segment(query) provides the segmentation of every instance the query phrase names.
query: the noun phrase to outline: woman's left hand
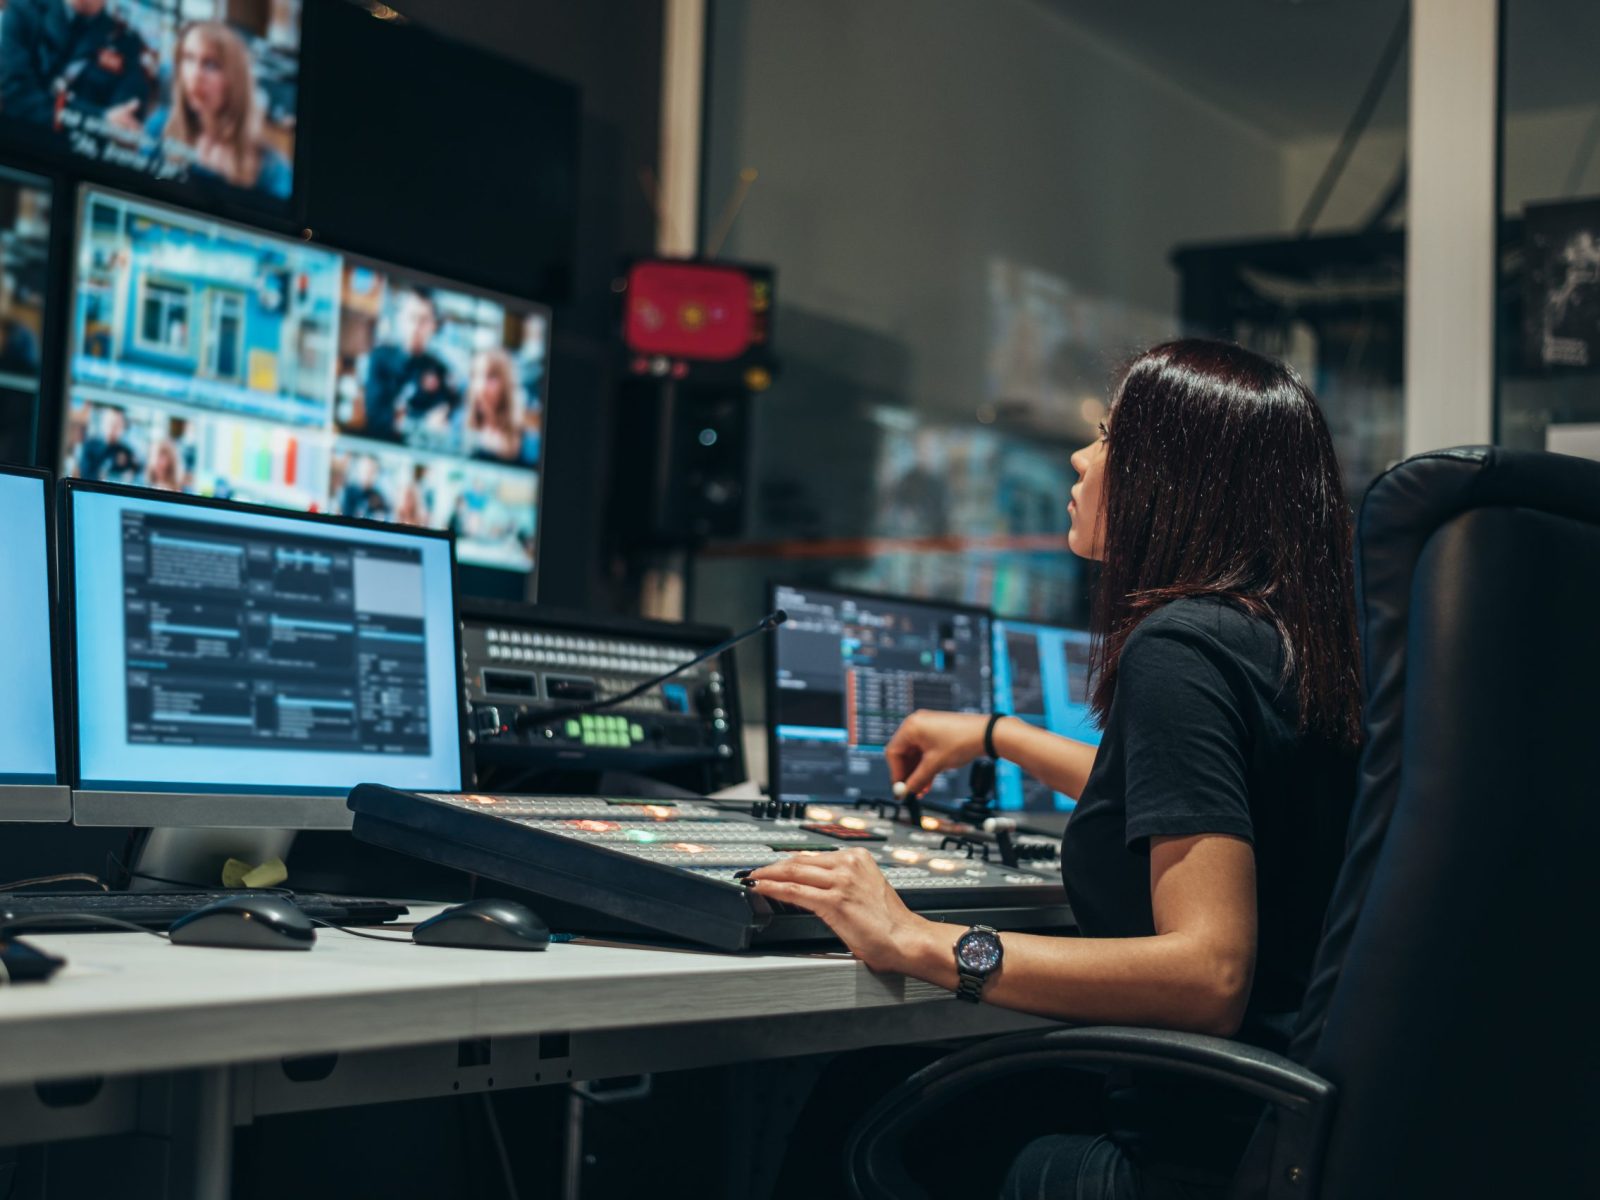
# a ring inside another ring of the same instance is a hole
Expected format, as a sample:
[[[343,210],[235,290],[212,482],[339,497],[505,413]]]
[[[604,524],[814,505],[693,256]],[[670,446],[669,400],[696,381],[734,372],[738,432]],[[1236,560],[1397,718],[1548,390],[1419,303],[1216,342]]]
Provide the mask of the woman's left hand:
[[[911,912],[887,881],[874,858],[864,849],[855,848],[817,853],[803,853],[749,873],[756,893],[772,900],[802,907],[816,914],[833,930],[854,956],[875,971],[903,971],[929,922]]]

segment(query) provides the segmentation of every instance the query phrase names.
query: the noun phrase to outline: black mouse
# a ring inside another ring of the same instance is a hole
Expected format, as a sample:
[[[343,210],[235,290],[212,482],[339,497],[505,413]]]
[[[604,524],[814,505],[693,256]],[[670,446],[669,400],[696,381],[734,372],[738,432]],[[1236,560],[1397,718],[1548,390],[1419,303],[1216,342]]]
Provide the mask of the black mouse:
[[[170,926],[170,939],[174,944],[257,949],[309,950],[315,940],[315,928],[310,919],[289,898],[269,895],[244,895],[225,899],[178,918]]]
[[[542,919],[527,907],[514,901],[495,899],[480,899],[450,908],[418,924],[412,933],[416,944],[465,948],[533,951],[545,949],[550,942],[550,931]]]

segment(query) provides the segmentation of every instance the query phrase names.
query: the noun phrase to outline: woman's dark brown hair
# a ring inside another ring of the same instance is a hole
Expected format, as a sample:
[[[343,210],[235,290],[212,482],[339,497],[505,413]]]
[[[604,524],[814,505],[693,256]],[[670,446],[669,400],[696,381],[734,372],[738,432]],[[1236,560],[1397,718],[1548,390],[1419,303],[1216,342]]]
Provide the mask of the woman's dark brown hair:
[[[1311,392],[1289,366],[1226,342],[1187,338],[1155,346],[1131,363],[1116,391],[1110,412],[1101,509],[1105,537],[1096,620],[1098,631],[1093,708],[1103,722],[1110,710],[1121,652],[1140,621],[1160,605],[1185,597],[1218,597],[1275,625],[1284,650],[1283,680],[1297,691],[1299,728],[1343,747],[1359,744],[1361,703],[1353,581],[1351,521],[1329,432]]]

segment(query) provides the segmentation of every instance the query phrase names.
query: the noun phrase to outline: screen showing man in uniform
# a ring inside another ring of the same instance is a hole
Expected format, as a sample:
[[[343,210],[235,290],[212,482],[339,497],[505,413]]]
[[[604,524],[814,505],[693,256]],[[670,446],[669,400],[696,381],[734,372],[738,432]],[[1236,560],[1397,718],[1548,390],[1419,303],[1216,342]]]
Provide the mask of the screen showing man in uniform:
[[[47,150],[88,159],[186,185],[200,195],[284,208],[292,195],[302,0],[267,0],[245,5],[233,0],[8,0],[0,14],[0,116],[8,136]]]

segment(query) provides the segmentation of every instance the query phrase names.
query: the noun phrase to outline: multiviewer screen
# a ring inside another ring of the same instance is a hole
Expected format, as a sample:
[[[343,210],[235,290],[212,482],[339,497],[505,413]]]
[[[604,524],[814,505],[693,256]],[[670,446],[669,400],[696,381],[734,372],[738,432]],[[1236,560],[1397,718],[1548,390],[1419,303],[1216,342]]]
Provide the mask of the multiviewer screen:
[[[179,501],[73,490],[71,504],[82,786],[147,790],[341,792],[362,781],[447,790],[460,787],[460,748],[449,543],[443,538],[354,527],[307,518],[271,516]]]
[[[0,628],[9,632],[0,681],[0,784],[55,784],[56,767],[52,664],[49,633],[49,584],[46,527],[46,486],[43,478],[0,474],[0,582]]]
[[[786,610],[790,619],[774,633],[770,699],[776,761],[771,765],[772,791],[784,800],[889,798],[891,782],[882,750],[904,718],[916,708],[975,713],[990,711],[990,622],[986,614],[973,610],[803,588],[779,587],[773,604]],[[947,772],[936,780],[929,796],[951,802],[965,797],[965,772]]]
[[[1060,735],[1098,746],[1101,736],[1089,710],[1089,673],[1091,636],[1085,631],[1042,625],[999,620],[994,623],[994,689],[996,710],[1008,713]],[[1040,812],[1072,810],[1075,800],[1024,774],[1016,765],[1002,760],[997,775],[997,798],[1000,809]]]

